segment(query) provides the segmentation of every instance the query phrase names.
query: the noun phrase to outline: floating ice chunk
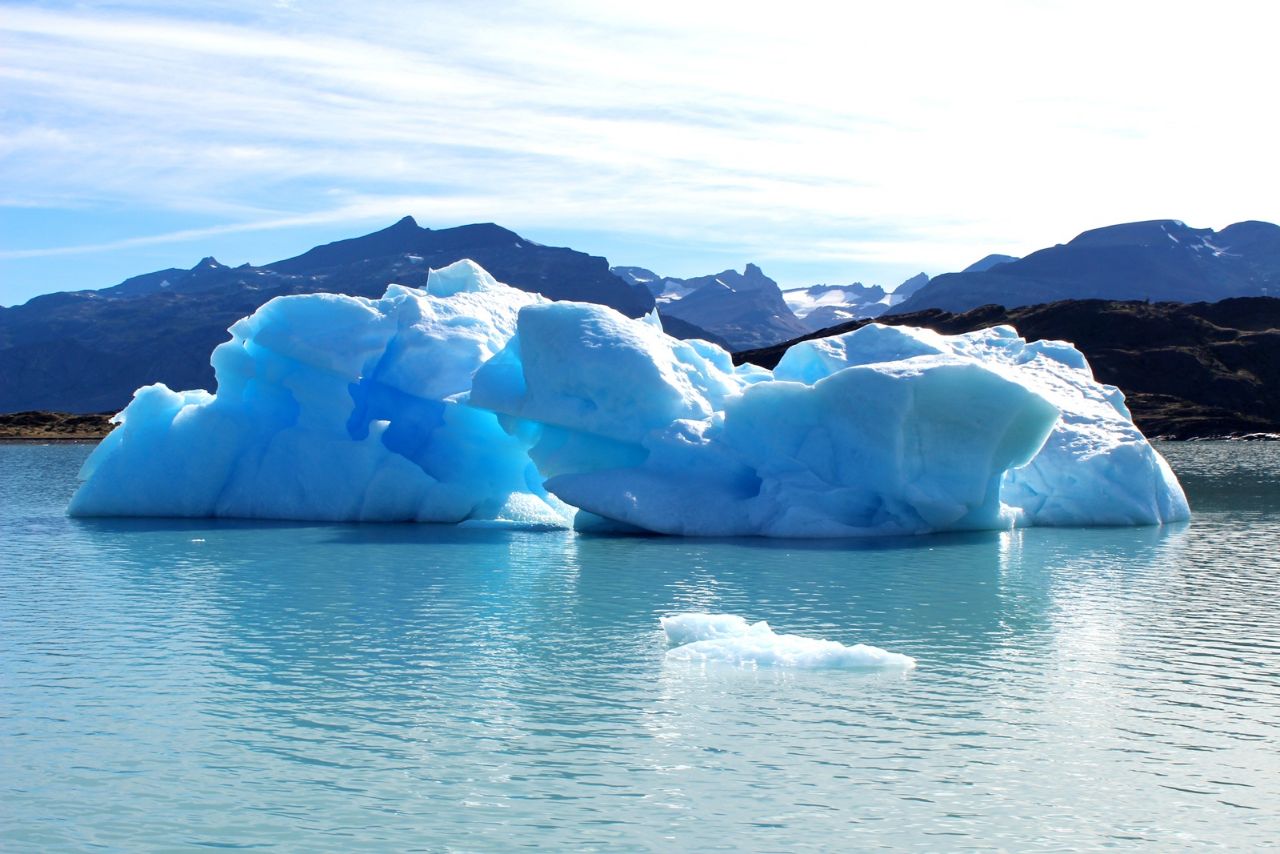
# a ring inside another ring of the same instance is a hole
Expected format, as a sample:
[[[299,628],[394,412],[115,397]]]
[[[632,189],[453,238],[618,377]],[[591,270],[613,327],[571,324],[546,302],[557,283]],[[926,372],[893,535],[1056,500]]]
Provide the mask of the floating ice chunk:
[[[730,614],[684,613],[659,619],[669,643],[680,645],[701,641],[745,635],[750,629],[751,625],[744,617]]]
[[[325,293],[275,298],[231,328],[232,339],[216,348],[212,360],[218,383],[217,394],[172,391],[160,384],[142,388],[119,418],[119,425],[88,458],[69,511],[74,515],[209,516],[339,521],[484,521],[535,526],[567,526],[572,510],[547,494],[521,440],[504,431],[493,413],[469,407],[455,398],[470,388],[473,373],[513,336],[519,309],[542,298],[498,283],[471,261],[431,271],[427,292],[391,284],[380,301]]]
[[[1023,341],[1010,326],[956,336],[873,324],[841,336],[796,344],[773,371],[733,364],[729,354],[713,344],[667,337],[653,316],[634,321],[604,306],[548,301],[500,283],[471,261],[431,272],[425,291],[391,284],[380,301],[322,293],[278,298],[232,326],[232,338],[213,353],[217,395],[152,386],[139,390],[110,436],[91,454],[69,511],[76,515],[228,516],[343,521],[421,521],[542,526],[575,523],[583,529],[719,536],[837,537],[1001,528],[1022,525],[1151,524],[1186,519],[1187,501],[1167,464],[1134,426],[1118,390],[1096,383],[1083,356],[1068,343]]]
[[[1000,500],[1000,478],[1008,468],[1026,463],[1039,451],[1059,412],[1033,390],[976,359],[939,355],[845,368],[812,384],[772,381],[761,369],[734,369],[723,351],[703,342],[691,346],[604,307],[560,303],[528,306],[520,312],[517,334],[500,355],[477,372],[469,402],[504,415],[503,424],[532,443],[530,453],[552,494],[589,513],[659,533],[714,536],[830,537],[1009,527],[1016,521]]]
[[[915,669],[916,663],[913,658],[864,644],[846,646],[834,641],[777,633],[764,621],[750,623],[740,616],[724,614],[686,613],[660,619],[669,642],[678,645],[667,651],[666,658],[672,661],[707,662],[745,667],[878,669],[904,671]]]

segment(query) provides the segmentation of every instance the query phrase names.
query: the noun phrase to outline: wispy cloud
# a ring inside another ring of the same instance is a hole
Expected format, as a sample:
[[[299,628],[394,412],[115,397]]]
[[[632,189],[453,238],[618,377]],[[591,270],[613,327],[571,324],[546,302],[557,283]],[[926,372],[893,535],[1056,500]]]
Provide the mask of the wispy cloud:
[[[198,16],[158,2],[98,7],[10,4],[0,18],[6,108],[0,139],[0,180],[14,209],[81,197],[111,205],[226,217],[226,224],[48,247],[10,246],[0,258],[19,259],[107,251],[226,234],[429,212],[431,221],[496,220],[526,229],[591,227],[704,243],[735,242],[747,253],[887,264],[963,263],[991,249],[1023,251],[1109,220],[1168,215],[1214,224],[1245,217],[1280,218],[1280,174],[1272,169],[1269,97],[1275,11],[1250,4],[1223,3],[1211,17],[1189,3],[988,3],[816,4],[673,3],[425,4],[375,3],[210,4]]]
[[[111,241],[19,250],[0,250],[0,259],[40,258],[103,252],[172,243],[177,243],[230,234],[276,230],[331,223],[344,223],[382,220],[414,205],[421,205],[423,200],[419,198],[388,197],[369,202],[345,205],[334,209],[298,215],[246,221],[199,228],[183,229],[160,234],[143,235]]]

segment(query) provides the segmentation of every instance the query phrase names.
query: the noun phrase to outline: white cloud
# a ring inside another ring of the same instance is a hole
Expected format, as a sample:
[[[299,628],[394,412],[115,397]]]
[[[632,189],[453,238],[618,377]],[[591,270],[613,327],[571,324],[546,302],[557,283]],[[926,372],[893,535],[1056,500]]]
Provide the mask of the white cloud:
[[[0,259],[40,258],[93,253],[189,241],[230,234],[296,228],[301,226],[386,219],[405,209],[405,205],[423,204],[423,199],[390,197],[382,199],[351,203],[334,209],[315,212],[303,215],[251,220],[209,227],[185,229],[165,233],[145,235],[97,243],[76,244],[30,250],[0,250]]]
[[[0,20],[9,108],[0,143],[0,179],[18,206],[79,197],[119,206],[240,215],[224,226],[96,244],[94,250],[308,222],[365,221],[372,211],[430,210],[437,221],[494,220],[525,227],[614,229],[694,242],[757,241],[776,255],[955,266],[991,250],[1024,252],[1106,222],[1166,215],[1217,226],[1239,218],[1280,218],[1280,173],[1270,167],[1273,142],[1271,36],[1280,20],[1267,5],[1159,3],[1035,2],[848,4],[660,3],[453,4],[366,3],[220,4],[200,19],[179,16],[164,5],[136,4],[130,12],[10,5]],[[18,248],[3,257],[37,257],[42,250]],[[71,242],[61,252],[91,251]]]

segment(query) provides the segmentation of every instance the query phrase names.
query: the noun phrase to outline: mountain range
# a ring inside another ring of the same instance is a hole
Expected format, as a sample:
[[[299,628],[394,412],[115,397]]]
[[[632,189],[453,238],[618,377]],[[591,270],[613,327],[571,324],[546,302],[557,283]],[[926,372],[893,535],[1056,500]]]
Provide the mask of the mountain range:
[[[933,307],[959,313],[991,303],[1009,308],[1074,299],[1140,300],[1185,302],[1212,301],[1241,296],[1280,296],[1280,225],[1255,221],[1238,222],[1219,231],[1190,227],[1177,220],[1155,220],[1110,226],[1086,231],[1069,242],[1038,251],[1019,259],[992,255],[963,272],[939,275],[908,299],[893,308],[892,313],[912,313]]]
[[[989,255],[958,273],[914,276],[891,292],[877,285],[821,285],[784,291],[756,265],[687,279],[661,276],[643,267],[609,267],[607,260],[570,249],[543,246],[492,223],[437,230],[422,228],[409,216],[382,231],[317,247],[295,257],[260,266],[229,267],[207,257],[190,269],[168,269],[133,277],[111,288],[48,294],[0,311],[0,412],[42,409],[84,413],[119,409],[137,387],[159,381],[176,388],[212,388],[209,352],[227,338],[227,327],[275,296],[325,291],[379,297],[389,282],[422,287],[430,270],[467,257],[477,261],[500,280],[547,297],[601,303],[636,318],[657,308],[665,330],[679,338],[705,338],[736,352],[764,348],[861,318],[879,317],[891,323],[933,309],[962,314],[988,304],[1009,307],[1094,298],[1189,302],[1280,293],[1280,226],[1244,221],[1215,232],[1168,219],[1089,230],[1069,242],[1024,256]]]
[[[814,331],[859,318],[872,318],[882,315],[924,287],[931,279],[926,273],[918,273],[888,293],[879,285],[868,286],[857,282],[850,285],[816,285],[801,289],[793,289],[782,292],[784,299],[795,314],[810,330]]]
[[[647,289],[631,286],[609,272],[607,260],[569,249],[542,246],[494,224],[478,224],[440,230],[421,228],[408,216],[388,228],[364,236],[316,247],[301,255],[265,265],[229,267],[207,257],[188,270],[167,269],[131,278],[111,288],[41,295],[20,306],[0,308],[0,412],[47,409],[81,413],[120,409],[139,386],[161,381],[175,388],[213,388],[213,376],[208,357],[214,347],[227,339],[228,326],[276,296],[324,291],[379,298],[389,283],[424,286],[430,269],[471,257],[503,282],[556,299],[589,301],[609,305],[634,318],[651,311],[655,302]],[[678,321],[669,332],[686,337],[714,337]]]
[[[728,349],[735,350],[764,346],[801,335],[810,330],[791,310],[778,284],[754,264],[747,263],[742,273],[728,269],[717,274],[687,279],[660,276],[649,269],[637,267],[613,267],[612,272],[622,280],[633,286],[646,288],[653,296],[664,323],[673,318],[709,331],[728,343]]]

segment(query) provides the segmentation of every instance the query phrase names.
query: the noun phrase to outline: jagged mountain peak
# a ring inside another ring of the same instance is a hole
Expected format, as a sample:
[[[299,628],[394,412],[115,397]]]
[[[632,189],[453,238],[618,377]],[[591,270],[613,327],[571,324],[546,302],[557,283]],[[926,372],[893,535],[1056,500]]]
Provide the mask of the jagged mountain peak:
[[[753,263],[746,263],[742,274],[733,269],[728,269],[712,276],[688,280],[690,284],[699,283],[703,285],[713,283],[705,280],[709,279],[735,291],[764,289],[781,291],[776,282],[766,275],[760,267]]]
[[[928,284],[931,279],[927,273],[921,272],[901,283],[893,292],[896,298],[903,299],[915,293]]]

